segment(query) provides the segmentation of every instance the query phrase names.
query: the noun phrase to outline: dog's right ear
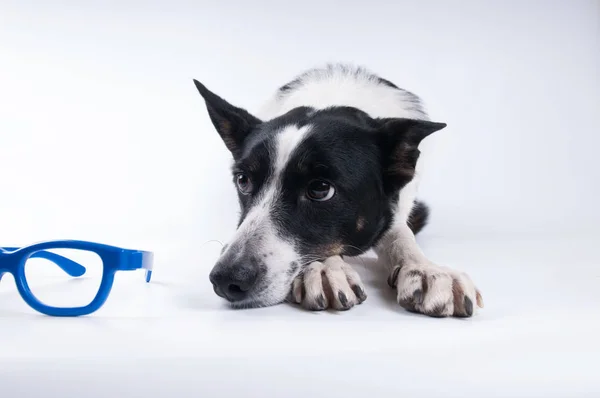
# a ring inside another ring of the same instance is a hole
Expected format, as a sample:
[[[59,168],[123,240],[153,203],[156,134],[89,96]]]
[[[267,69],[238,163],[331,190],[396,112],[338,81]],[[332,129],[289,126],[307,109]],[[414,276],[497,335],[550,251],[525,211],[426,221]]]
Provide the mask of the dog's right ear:
[[[239,158],[242,144],[247,135],[251,132],[254,127],[261,123],[261,121],[243,109],[234,106],[209,90],[202,84],[198,81],[194,79],[195,85],[205,101],[210,118],[217,131],[220,135],[226,146],[235,158]]]

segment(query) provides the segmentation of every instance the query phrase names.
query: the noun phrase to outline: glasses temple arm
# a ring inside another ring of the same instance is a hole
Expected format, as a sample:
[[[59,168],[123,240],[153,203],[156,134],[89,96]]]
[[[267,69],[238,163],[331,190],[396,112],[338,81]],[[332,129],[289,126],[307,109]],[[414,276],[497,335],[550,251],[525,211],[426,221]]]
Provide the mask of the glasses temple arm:
[[[151,279],[154,259],[154,255],[152,252],[132,250],[123,250],[122,254],[123,256],[121,263],[120,270],[132,270],[143,269],[146,271],[145,276],[145,280],[149,283]]]

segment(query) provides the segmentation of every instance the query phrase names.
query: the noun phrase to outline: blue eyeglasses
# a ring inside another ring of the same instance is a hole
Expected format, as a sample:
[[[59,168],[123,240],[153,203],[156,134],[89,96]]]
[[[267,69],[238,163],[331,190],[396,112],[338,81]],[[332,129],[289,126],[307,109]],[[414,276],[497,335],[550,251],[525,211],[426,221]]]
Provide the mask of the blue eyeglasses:
[[[150,282],[153,262],[153,252],[132,250],[92,242],[69,240],[44,242],[20,248],[8,247],[0,248],[0,281],[5,273],[11,273],[14,277],[19,294],[30,307],[39,312],[51,316],[81,316],[90,314],[98,310],[105,302],[111,291],[116,271],[146,270],[146,282]]]

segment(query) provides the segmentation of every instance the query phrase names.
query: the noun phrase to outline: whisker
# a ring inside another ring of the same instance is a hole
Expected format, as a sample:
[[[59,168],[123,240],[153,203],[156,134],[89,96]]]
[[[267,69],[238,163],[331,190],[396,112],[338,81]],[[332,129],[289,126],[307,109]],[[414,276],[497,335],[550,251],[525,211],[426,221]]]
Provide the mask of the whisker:
[[[209,243],[216,242],[220,244],[221,244],[221,248],[223,248],[225,246],[224,243],[219,240],[215,239],[211,240],[209,240],[203,243],[202,246],[203,246]]]
[[[364,254],[364,253],[362,249],[358,247],[351,245],[344,245],[351,248],[354,248],[361,252],[363,252],[361,255],[355,256],[353,256],[359,259],[360,259],[364,267],[368,267],[367,266],[364,259],[363,257],[362,259],[362,254]]]

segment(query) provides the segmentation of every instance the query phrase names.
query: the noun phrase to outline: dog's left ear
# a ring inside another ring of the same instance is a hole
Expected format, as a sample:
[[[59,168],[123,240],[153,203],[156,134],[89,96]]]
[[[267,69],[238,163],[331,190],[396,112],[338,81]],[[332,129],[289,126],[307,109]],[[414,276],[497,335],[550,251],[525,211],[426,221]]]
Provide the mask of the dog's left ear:
[[[446,123],[437,123],[424,120],[397,118],[388,118],[386,119],[378,119],[380,126],[379,130],[380,144],[383,153],[384,169],[384,175],[392,184],[393,188],[400,188],[407,183],[413,178],[417,161],[420,153],[418,147],[422,140],[433,133],[446,127]]]
[[[235,107],[220,97],[209,90],[202,84],[198,81],[194,79],[194,84],[204,99],[212,122],[227,147],[232,154],[234,158],[239,157],[243,141],[252,130],[252,129],[262,122],[242,108]]]

